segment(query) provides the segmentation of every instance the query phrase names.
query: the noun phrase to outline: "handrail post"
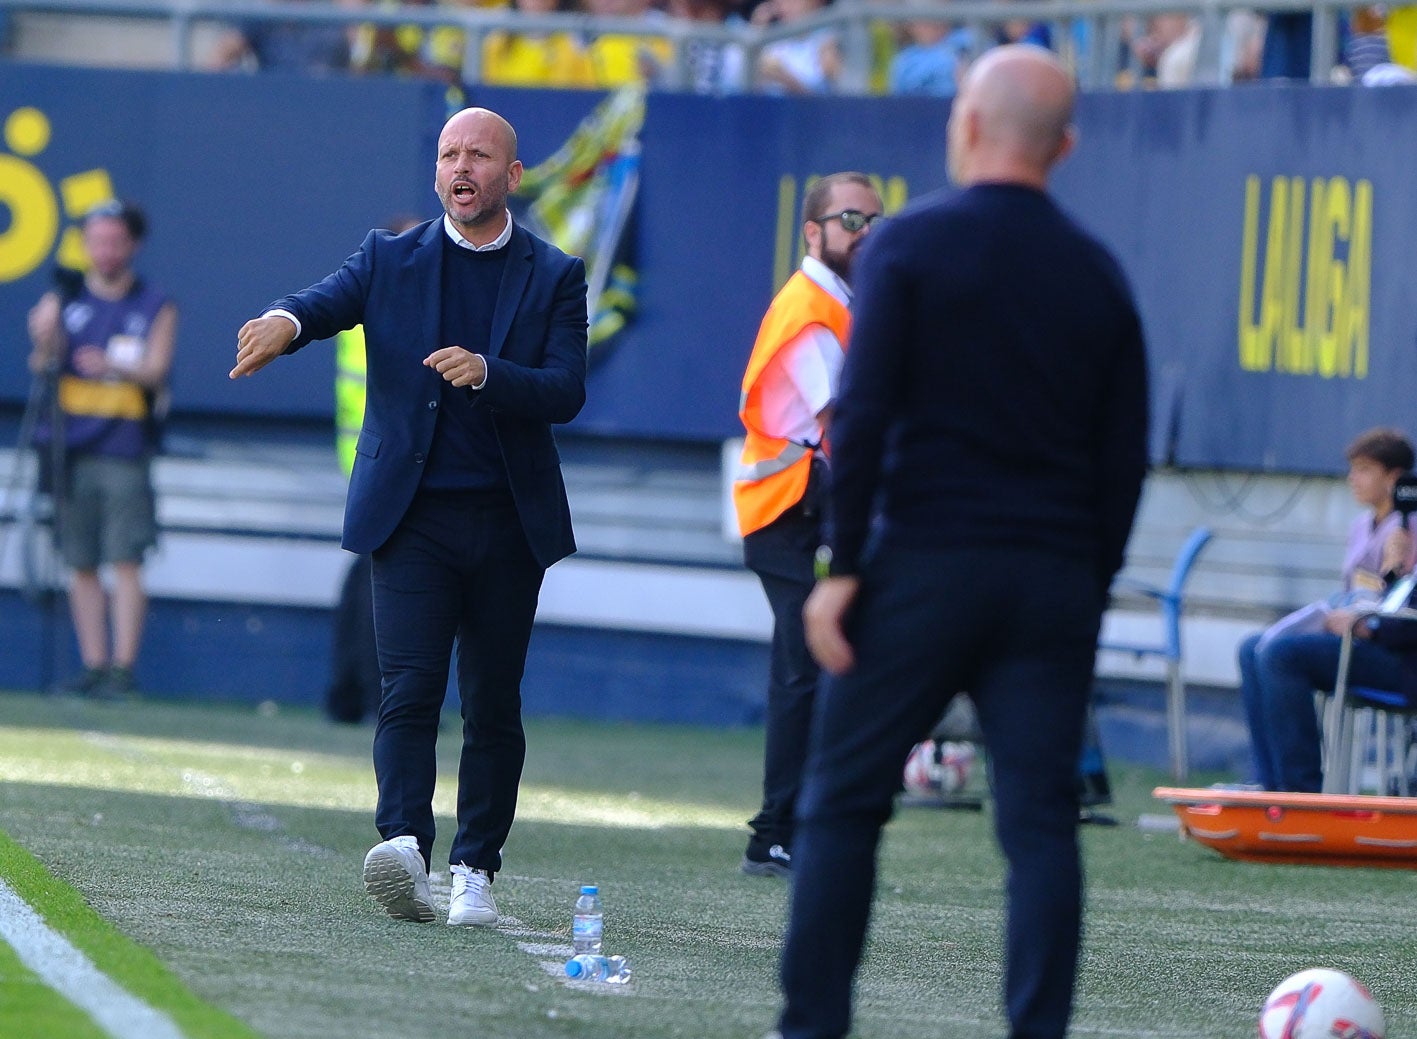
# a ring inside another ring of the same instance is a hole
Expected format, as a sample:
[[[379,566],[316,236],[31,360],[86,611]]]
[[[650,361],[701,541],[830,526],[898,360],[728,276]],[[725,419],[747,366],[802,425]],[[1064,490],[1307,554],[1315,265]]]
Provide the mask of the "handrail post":
[[[863,0],[842,0],[842,6],[849,14],[842,40],[842,77],[835,91],[842,94],[865,95],[869,90],[872,55],[872,45],[867,7]]]
[[[1314,0],[1311,35],[1311,55],[1310,82],[1314,85],[1324,85],[1329,84],[1336,57],[1337,39],[1336,23],[1337,19],[1336,8],[1321,0]]]
[[[192,10],[184,7],[172,11],[171,38],[172,42],[174,67],[179,71],[189,71],[193,64],[192,48],[193,24]]]

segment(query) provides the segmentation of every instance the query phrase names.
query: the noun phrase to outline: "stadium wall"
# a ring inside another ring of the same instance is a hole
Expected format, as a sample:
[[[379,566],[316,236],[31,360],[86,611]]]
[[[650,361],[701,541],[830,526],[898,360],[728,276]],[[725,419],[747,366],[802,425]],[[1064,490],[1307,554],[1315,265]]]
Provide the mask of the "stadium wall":
[[[1417,276],[1408,255],[1417,199],[1408,186],[1417,140],[1396,132],[1417,110],[1417,89],[1356,90],[1267,85],[1256,88],[1083,96],[1078,110],[1083,146],[1059,171],[1058,194],[1121,258],[1138,290],[1151,343],[1155,413],[1154,459],[1174,465],[1331,474],[1342,464],[1335,447],[1377,422],[1405,424],[1417,385]],[[322,417],[332,411],[332,351],[315,348],[281,367],[279,377],[229,384],[235,329],[271,298],[320,278],[357,247],[367,229],[403,213],[434,215],[431,154],[447,105],[441,86],[394,80],[110,71],[0,64],[0,210],[0,320],[12,363],[0,365],[0,404],[25,399],[24,313],[50,282],[56,261],[75,257],[75,218],[104,194],[134,197],[150,208],[153,232],[142,267],[183,305],[175,399],[181,411],[236,417]],[[796,208],[811,176],[854,167],[878,176],[890,210],[943,187],[945,102],[916,99],[701,97],[664,94],[649,97],[641,136],[639,195],[624,257],[638,272],[636,308],[628,327],[594,352],[588,407],[573,428],[597,436],[706,441],[733,435],[738,381],[757,320],[796,258]],[[470,100],[505,112],[520,129],[524,161],[533,165],[557,149],[601,98],[595,93],[478,89]]]

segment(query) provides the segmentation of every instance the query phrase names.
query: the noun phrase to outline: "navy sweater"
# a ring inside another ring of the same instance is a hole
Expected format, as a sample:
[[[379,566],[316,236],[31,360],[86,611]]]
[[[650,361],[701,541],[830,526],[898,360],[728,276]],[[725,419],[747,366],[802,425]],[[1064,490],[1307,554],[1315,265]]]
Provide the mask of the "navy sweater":
[[[443,381],[440,386],[440,401],[435,433],[421,487],[430,490],[501,490],[509,487],[504,462],[489,408],[480,405],[477,393]],[[493,315],[506,262],[507,248],[480,252],[457,246],[445,234],[443,244],[440,329],[442,345],[456,345],[485,357],[489,351]]]
[[[877,538],[913,547],[1033,549],[1091,560],[1104,589],[1121,565],[1146,466],[1148,401],[1144,343],[1133,297],[1115,260],[1040,191],[1013,185],[978,185],[948,199],[926,199],[872,232],[856,264],[853,327],[831,434],[833,481],[829,536],[836,573],[854,573],[874,524]]]

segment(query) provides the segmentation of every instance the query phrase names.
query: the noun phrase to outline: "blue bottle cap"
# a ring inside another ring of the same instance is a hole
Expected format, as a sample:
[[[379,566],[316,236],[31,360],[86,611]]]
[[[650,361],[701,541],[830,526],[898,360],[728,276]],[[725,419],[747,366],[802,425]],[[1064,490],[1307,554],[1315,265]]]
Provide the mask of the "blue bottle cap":
[[[565,964],[565,972],[568,977],[573,978],[579,978],[584,971],[583,964],[573,958]]]
[[[583,885],[581,888],[581,894],[598,894],[598,885]]]

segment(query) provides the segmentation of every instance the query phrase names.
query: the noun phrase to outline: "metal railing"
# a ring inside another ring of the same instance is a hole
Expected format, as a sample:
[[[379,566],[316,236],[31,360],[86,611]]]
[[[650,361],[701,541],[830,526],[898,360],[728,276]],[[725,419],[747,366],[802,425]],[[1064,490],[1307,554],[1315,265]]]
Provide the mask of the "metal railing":
[[[272,0],[256,3],[231,0],[0,0],[0,11],[155,20],[169,23],[173,69],[197,68],[193,34],[198,24],[261,21],[289,23],[435,27],[454,26],[467,34],[461,76],[469,85],[480,82],[482,43],[489,33],[500,31],[535,34],[566,32],[587,39],[606,34],[668,40],[676,57],[654,88],[690,90],[689,41],[739,48],[745,57],[741,81],[729,85],[738,90],[754,90],[753,70],[760,52],[771,43],[827,30],[835,33],[843,54],[843,67],[834,92],[859,95],[869,91],[873,24],[927,20],[969,27],[974,41],[992,41],[997,30],[1007,22],[1022,21],[1049,25],[1056,50],[1073,66],[1082,89],[1111,90],[1126,73],[1138,71],[1126,45],[1128,28],[1161,14],[1182,14],[1197,19],[1201,30],[1193,85],[1220,85],[1227,79],[1220,60],[1227,17],[1231,11],[1313,13],[1310,81],[1315,84],[1329,84],[1336,60],[1339,13],[1362,5],[1352,0],[954,0],[945,5],[927,0],[842,0],[789,24],[760,27],[743,24],[713,25],[664,17],[622,18],[566,13],[531,15],[503,9],[398,5],[352,7],[320,0]]]

